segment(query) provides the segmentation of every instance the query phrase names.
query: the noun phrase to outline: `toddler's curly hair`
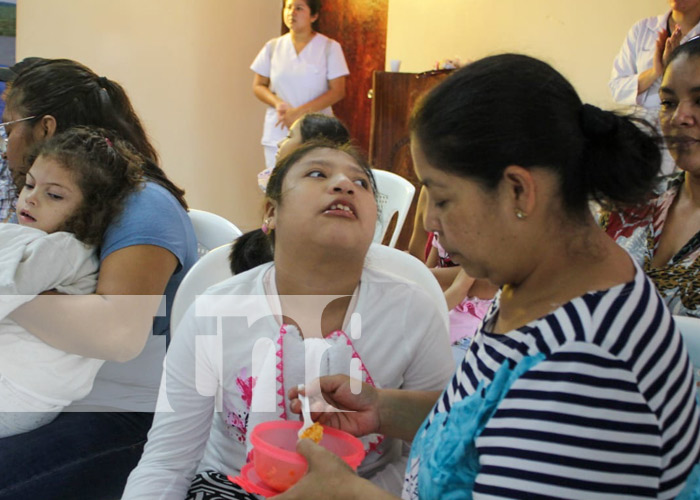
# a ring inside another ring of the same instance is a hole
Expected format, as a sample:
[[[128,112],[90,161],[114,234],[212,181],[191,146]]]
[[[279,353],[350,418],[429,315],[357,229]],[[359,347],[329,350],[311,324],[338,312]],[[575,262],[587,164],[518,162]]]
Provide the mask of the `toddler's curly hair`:
[[[28,164],[32,165],[37,158],[42,157],[53,159],[70,172],[83,196],[82,202],[74,214],[69,217],[58,230],[72,233],[81,241],[87,244],[99,246],[110,223],[121,213],[126,197],[142,184],[144,158],[138,154],[131,144],[105,129],[96,127],[76,126],[58,134],[39,144],[28,154]]]

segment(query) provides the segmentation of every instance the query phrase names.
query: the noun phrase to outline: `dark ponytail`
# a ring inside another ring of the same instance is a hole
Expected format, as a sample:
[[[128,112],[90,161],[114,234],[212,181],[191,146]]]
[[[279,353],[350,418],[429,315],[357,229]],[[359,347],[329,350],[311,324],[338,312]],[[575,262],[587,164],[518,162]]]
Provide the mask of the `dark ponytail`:
[[[410,127],[414,138],[418,140],[425,155],[435,167],[478,181],[487,189],[494,189],[501,181],[505,168],[510,165],[549,168],[559,176],[563,207],[569,216],[582,217],[587,213],[589,200],[595,199],[605,204],[641,202],[653,190],[661,164],[658,137],[654,136],[650,125],[638,120],[640,129],[632,119],[583,104],[571,84],[548,64],[525,55],[503,54],[482,59],[463,67],[430,91],[413,112]]]
[[[606,208],[611,209],[615,205],[634,205],[644,201],[651,192],[659,176],[662,159],[660,147],[662,139],[651,124],[641,119],[605,111],[586,103],[581,107],[580,118],[581,128],[586,139],[583,149],[579,180],[572,176],[565,176],[564,181],[563,192],[575,198],[579,202],[593,199]]]
[[[230,255],[230,269],[233,274],[238,274],[268,262],[272,261],[274,257],[272,243],[269,237],[259,228],[244,234],[235,240]]]

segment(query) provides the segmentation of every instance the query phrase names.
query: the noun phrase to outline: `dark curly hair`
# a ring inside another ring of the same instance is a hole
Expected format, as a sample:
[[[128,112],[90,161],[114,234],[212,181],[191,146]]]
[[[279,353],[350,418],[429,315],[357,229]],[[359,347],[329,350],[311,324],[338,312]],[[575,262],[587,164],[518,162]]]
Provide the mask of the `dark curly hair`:
[[[117,137],[114,133],[102,128],[78,126],[68,129],[38,144],[28,155],[28,164],[33,165],[37,158],[43,157],[55,160],[71,173],[84,199],[74,214],[69,217],[58,230],[73,233],[78,240],[91,245],[101,245],[105,231],[114,218],[120,214],[127,195],[143,184],[142,166],[144,160],[127,141]]]

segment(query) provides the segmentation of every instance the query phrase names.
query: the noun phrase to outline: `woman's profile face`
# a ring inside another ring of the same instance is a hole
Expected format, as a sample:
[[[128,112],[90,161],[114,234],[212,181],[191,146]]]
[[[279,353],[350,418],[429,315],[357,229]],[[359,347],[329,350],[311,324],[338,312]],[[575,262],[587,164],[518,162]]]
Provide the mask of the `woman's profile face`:
[[[318,13],[313,15],[307,3],[303,0],[286,0],[284,12],[284,22],[288,29],[292,31],[299,32],[307,31],[312,29],[312,25],[318,18]]]
[[[26,175],[30,165],[26,164],[25,157],[30,147],[36,142],[35,129],[39,125],[32,120],[28,120],[11,124],[5,126],[5,131],[7,138],[6,151],[4,155],[16,186],[20,191],[24,185]],[[2,115],[2,122],[4,123],[22,119],[24,116],[8,105],[5,109]]]
[[[301,131],[301,123],[304,118],[302,117],[294,122],[289,130],[287,137],[281,140],[278,145],[278,150],[275,157],[276,161],[291,151],[303,142]]]
[[[696,8],[700,5],[700,0],[668,0],[669,5],[672,10],[679,11],[684,13]]]
[[[476,181],[444,171],[433,166],[416,138],[412,136],[411,151],[416,173],[428,195],[424,219],[425,230],[438,233],[440,243],[453,261],[459,264],[469,276],[476,278],[485,278],[499,285],[504,283],[503,272],[509,267],[502,261],[507,260],[508,249],[508,235],[504,234],[498,187],[493,191],[487,191]]]
[[[700,174],[700,56],[690,56],[683,54],[674,59],[667,68],[663,78],[659,93],[661,104],[659,115],[662,131],[668,148],[678,167],[686,171]]]
[[[373,238],[377,219],[377,205],[368,174],[351,156],[344,152],[329,148],[318,148],[310,151],[297,161],[287,172],[282,185],[281,201],[277,204],[274,215],[275,239],[276,250],[286,245],[308,249],[309,244],[342,250],[355,250],[364,256]]]

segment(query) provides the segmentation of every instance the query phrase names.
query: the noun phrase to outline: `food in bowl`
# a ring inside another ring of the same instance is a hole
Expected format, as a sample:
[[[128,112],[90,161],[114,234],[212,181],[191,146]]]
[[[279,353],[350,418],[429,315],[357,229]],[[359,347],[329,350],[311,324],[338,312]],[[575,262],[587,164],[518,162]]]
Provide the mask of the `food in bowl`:
[[[300,439],[310,439],[314,441],[317,445],[321,440],[323,436],[323,429],[322,425],[317,422],[315,422],[301,434]]]
[[[298,438],[298,432],[302,425],[301,421],[271,421],[259,424],[251,431],[250,440],[253,447],[252,452],[252,459],[255,471],[264,484],[280,492],[284,491],[293,485],[306,473],[307,467],[306,459],[295,451]],[[352,468],[356,469],[364,458],[365,452],[362,442],[357,438],[345,432],[328,427],[323,427],[319,424],[322,434],[319,444],[340,457]]]

